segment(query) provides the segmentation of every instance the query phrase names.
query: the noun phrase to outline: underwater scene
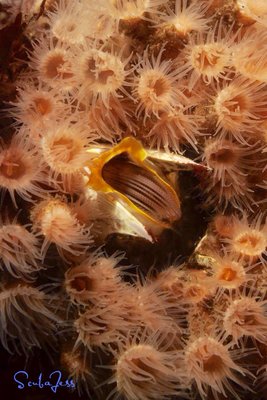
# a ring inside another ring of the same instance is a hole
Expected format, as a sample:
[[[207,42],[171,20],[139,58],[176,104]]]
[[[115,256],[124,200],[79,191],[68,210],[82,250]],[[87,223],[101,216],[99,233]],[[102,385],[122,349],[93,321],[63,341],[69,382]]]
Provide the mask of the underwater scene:
[[[0,0],[0,397],[6,400],[236,400],[267,400],[267,0]]]

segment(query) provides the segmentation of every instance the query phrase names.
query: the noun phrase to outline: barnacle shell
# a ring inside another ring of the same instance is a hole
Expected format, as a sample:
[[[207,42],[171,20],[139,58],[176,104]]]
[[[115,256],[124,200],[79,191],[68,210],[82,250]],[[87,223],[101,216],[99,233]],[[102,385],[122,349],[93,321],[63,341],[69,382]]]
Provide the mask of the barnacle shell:
[[[97,191],[116,194],[118,199],[128,206],[134,214],[138,214],[153,222],[162,226],[168,226],[180,218],[181,214],[180,207],[180,201],[176,192],[171,186],[157,171],[154,165],[147,161],[147,153],[139,141],[131,137],[127,137],[116,146],[104,152],[98,157],[92,159],[88,164],[90,171],[90,175],[88,185]]]

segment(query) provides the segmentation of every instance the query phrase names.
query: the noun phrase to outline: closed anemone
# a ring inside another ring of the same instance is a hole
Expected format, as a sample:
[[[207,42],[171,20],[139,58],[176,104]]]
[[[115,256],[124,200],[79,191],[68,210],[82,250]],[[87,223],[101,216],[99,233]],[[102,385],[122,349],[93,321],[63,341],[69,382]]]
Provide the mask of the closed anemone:
[[[131,328],[131,325],[127,322],[122,314],[123,303],[117,304],[118,303],[113,304],[110,300],[110,304],[106,304],[104,307],[100,306],[91,306],[87,307],[85,312],[81,313],[74,323],[74,326],[78,335],[76,342],[74,346],[74,351],[84,345],[87,350],[93,351],[101,348],[104,351],[108,350],[110,345],[116,343],[120,342]]]
[[[68,374],[68,378],[73,380],[80,397],[85,392],[89,398],[92,384],[93,382],[95,385],[95,382],[92,371],[89,365],[90,359],[84,357],[84,353],[83,355],[82,352],[77,352],[75,353],[69,350],[61,351],[60,358],[60,362],[63,368],[66,372]]]

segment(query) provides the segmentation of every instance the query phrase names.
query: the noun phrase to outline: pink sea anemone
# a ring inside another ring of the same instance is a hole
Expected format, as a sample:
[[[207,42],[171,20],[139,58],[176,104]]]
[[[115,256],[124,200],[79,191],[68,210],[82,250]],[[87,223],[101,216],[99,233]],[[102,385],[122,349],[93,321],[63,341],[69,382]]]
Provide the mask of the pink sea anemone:
[[[174,70],[172,60],[162,60],[164,49],[162,48],[157,56],[152,55],[151,59],[148,55],[148,50],[145,51],[142,58],[138,64],[136,70],[136,76],[133,85],[133,95],[138,103],[136,111],[137,116],[140,117],[144,111],[144,120],[153,114],[158,118],[160,112],[171,112],[178,107],[182,107],[187,103],[187,99],[178,83],[179,74]]]
[[[167,3],[166,8],[166,14],[159,16],[160,23],[156,25],[161,29],[173,30],[178,36],[184,37],[193,31],[200,32],[204,31],[208,29],[208,25],[210,21],[208,17],[204,16],[209,6],[209,3],[205,4],[205,2],[197,1],[195,0],[191,2],[187,0],[175,0],[175,8],[173,11]]]
[[[36,236],[27,229],[27,226],[20,225],[15,219],[13,222],[1,223],[0,228],[0,267],[3,271],[8,273],[17,278],[21,278],[25,280],[31,280],[36,276],[36,272],[42,268],[40,261],[40,256],[39,241]]]
[[[51,337],[54,333],[56,323],[59,322],[59,317],[55,315],[53,311],[49,309],[49,296],[42,290],[26,284],[17,283],[10,287],[1,287],[0,294],[0,318],[1,322],[0,339],[4,347],[11,353],[13,348],[19,352],[21,348],[26,355],[34,347],[39,347],[43,344],[47,344],[51,343]]]
[[[249,337],[261,343],[266,343],[267,333],[267,302],[263,300],[261,295],[254,290],[253,294],[253,287],[248,294],[239,295],[229,298],[229,302],[224,314],[223,321],[223,327],[225,331],[225,336],[231,339],[231,344],[244,343],[245,338]]]
[[[188,376],[190,378],[196,383],[199,393],[202,399],[206,399],[209,388],[210,389],[215,399],[219,399],[218,394],[222,394],[227,398],[227,392],[236,398],[238,397],[234,387],[231,385],[230,381],[244,387],[246,385],[240,380],[240,375],[246,375],[246,370],[235,362],[233,358],[234,352],[232,354],[229,345],[224,344],[219,340],[210,336],[201,336],[196,339],[189,342],[185,349],[185,365]]]
[[[206,85],[214,82],[225,79],[228,71],[230,71],[231,63],[231,45],[233,44],[235,36],[233,33],[231,27],[228,32],[224,32],[222,21],[221,21],[213,28],[212,28],[206,33],[199,32],[197,36],[190,36],[189,41],[182,52],[177,59],[177,68],[180,76],[184,76],[189,75],[189,90],[192,90],[201,78]]]
[[[44,257],[51,243],[55,244],[60,254],[64,257],[64,251],[73,255],[77,256],[85,253],[87,249],[91,246],[93,241],[90,233],[90,229],[79,223],[79,221],[69,205],[64,200],[49,198],[35,205],[31,212],[31,216],[33,223],[33,229],[38,235],[43,236],[43,241],[41,251],[42,256]]]
[[[45,196],[45,190],[41,185],[47,183],[47,178],[45,174],[45,168],[43,160],[37,148],[30,139],[21,133],[21,134],[14,135],[11,141],[8,145],[0,144],[0,187],[2,190],[2,196],[8,191],[15,206],[16,204],[16,199],[15,194],[17,194],[26,201],[32,202],[36,196],[38,198]]]
[[[234,217],[233,222],[232,233],[231,237],[224,240],[227,244],[229,249],[234,253],[240,258],[251,264],[257,261],[261,261],[265,266],[266,262],[265,257],[267,252],[267,248],[266,219],[263,215],[259,214],[251,220],[244,213],[241,219],[236,216]]]
[[[123,396],[127,399],[138,400],[142,399],[147,400],[166,399],[176,395],[182,390],[179,387],[179,375],[176,366],[176,362],[178,365],[179,356],[179,352],[169,351],[161,347],[161,339],[159,335],[149,336],[142,335],[140,339],[137,334],[132,337],[128,337],[126,341],[121,344],[119,351],[116,355],[116,362],[113,367],[114,369],[114,376],[110,383],[114,381],[117,387],[110,393],[109,397],[116,393],[115,398]]]

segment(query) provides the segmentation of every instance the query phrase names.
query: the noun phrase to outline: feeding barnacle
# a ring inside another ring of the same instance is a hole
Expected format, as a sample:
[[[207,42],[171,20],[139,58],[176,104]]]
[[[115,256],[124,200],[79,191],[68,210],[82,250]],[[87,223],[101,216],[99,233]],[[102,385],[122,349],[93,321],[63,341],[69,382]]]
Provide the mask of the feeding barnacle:
[[[87,165],[84,169],[88,177],[88,186],[97,191],[100,191],[112,195],[112,199],[118,200],[125,206],[139,219],[156,225],[156,227],[169,227],[181,217],[181,203],[177,192],[171,183],[162,171],[164,169],[169,172],[177,170],[180,168],[196,166],[199,165],[182,156],[158,152],[144,149],[141,143],[133,137],[125,137],[120,143],[109,149],[106,147],[90,148],[88,151],[91,157]]]

